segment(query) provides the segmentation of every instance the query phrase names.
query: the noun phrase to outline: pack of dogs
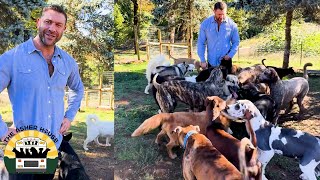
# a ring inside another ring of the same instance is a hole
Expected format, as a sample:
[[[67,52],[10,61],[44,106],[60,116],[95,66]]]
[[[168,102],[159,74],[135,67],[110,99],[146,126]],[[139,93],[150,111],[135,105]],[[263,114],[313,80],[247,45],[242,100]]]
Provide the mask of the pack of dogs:
[[[320,163],[320,141],[319,137],[294,129],[280,127],[277,120],[281,115],[280,111],[285,110],[285,114],[290,113],[295,99],[299,107],[299,112],[295,119],[302,119],[306,109],[303,105],[303,101],[309,90],[307,67],[313,64],[307,63],[303,66],[304,72],[303,77],[296,77],[286,80],[281,80],[284,76],[295,75],[293,68],[278,68],[264,65],[265,58],[262,63],[235,71],[231,74],[224,76],[221,67],[212,67],[202,71],[195,76],[195,81],[189,81],[185,76],[164,75],[167,68],[163,67],[161,73],[154,72],[150,81],[154,89],[153,94],[156,103],[159,107],[159,113],[145,120],[130,136],[135,137],[140,136],[159,128],[160,130],[154,142],[161,145],[166,136],[169,143],[165,144],[170,158],[175,159],[177,155],[172,148],[179,146],[185,150],[182,159],[182,172],[184,179],[267,179],[265,171],[267,165],[275,154],[299,159],[299,167],[302,173],[299,178],[303,179],[316,180],[319,174],[317,167]],[[229,125],[234,122],[243,124],[248,137],[235,138]],[[174,112],[179,101],[189,106],[189,112]]]

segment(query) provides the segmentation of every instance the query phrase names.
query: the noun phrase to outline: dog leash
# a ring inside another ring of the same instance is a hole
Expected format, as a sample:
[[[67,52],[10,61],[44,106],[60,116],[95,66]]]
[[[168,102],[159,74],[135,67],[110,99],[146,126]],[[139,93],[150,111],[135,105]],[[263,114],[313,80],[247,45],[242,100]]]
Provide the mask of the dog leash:
[[[183,143],[184,150],[186,147],[187,141],[189,137],[193,134],[199,133],[198,132],[194,130],[190,130],[192,131],[189,131],[186,135],[184,139],[184,145]]]

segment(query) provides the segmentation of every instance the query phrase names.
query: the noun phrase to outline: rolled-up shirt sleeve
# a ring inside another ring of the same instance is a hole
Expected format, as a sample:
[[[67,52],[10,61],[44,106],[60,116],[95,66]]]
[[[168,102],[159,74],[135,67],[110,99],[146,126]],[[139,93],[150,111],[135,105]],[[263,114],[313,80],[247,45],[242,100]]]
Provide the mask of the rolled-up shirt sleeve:
[[[240,39],[238,29],[236,24],[234,24],[231,40],[232,45],[229,53],[228,54],[229,57],[232,58],[233,58],[237,51],[239,47]]]
[[[74,119],[77,112],[80,107],[84,92],[84,87],[80,77],[79,70],[77,64],[75,64],[73,70],[68,79],[68,80],[67,84],[69,88],[68,95],[68,105],[67,109],[65,113],[65,117],[69,119],[71,122]]]
[[[9,62],[11,61],[7,58],[6,54],[4,54],[0,56],[0,93],[6,88],[7,88],[10,82],[10,73],[11,67]],[[0,113],[0,138],[1,138],[6,135],[6,134],[8,130],[7,124],[4,122]]]
[[[206,62],[205,56],[206,42],[207,40],[205,32],[204,23],[204,21],[200,26],[198,39],[197,44],[197,52],[201,62]]]

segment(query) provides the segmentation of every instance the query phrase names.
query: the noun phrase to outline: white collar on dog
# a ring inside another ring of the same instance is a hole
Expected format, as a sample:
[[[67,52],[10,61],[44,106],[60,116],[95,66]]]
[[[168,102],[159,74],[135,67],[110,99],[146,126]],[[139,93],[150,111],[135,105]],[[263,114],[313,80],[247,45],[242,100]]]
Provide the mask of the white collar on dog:
[[[186,135],[184,139],[184,145],[183,143],[184,150],[186,148],[186,144],[189,137],[193,134],[198,133],[198,132],[194,130],[190,130],[192,131],[189,131]]]

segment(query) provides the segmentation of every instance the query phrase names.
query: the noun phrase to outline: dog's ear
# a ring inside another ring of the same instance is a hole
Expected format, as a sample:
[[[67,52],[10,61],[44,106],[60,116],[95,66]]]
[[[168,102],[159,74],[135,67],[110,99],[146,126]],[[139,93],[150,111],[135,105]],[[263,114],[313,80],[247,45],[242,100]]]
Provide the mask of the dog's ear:
[[[270,76],[270,80],[271,82],[275,82],[279,79],[280,79],[277,73],[273,68],[269,68],[271,72]]]
[[[213,120],[213,96],[209,96],[209,98],[208,96],[205,102],[206,108],[207,117],[206,117],[209,122]]]
[[[182,131],[182,127],[181,126],[177,126],[172,132],[173,133],[177,133],[178,134]]]
[[[200,132],[200,128],[197,124],[197,126],[194,126],[196,131],[199,132]]]
[[[244,110],[244,118],[248,120],[252,119],[252,118],[256,117],[256,114],[252,111],[248,109]]]
[[[63,136],[63,140],[67,141],[71,141],[70,140],[72,137],[72,133],[67,133],[69,134],[64,134]]]

